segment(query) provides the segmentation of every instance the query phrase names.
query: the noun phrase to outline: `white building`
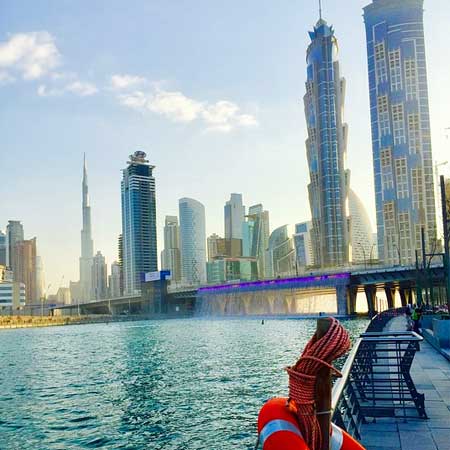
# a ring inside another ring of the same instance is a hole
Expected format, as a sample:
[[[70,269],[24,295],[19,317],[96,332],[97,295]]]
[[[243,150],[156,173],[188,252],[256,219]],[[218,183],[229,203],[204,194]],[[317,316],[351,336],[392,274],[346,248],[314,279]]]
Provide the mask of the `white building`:
[[[111,264],[111,273],[109,276],[109,298],[117,298],[122,296],[121,288],[121,265],[116,261]]]
[[[349,193],[349,204],[351,231],[350,236],[351,240],[352,258],[351,257],[353,265],[363,264],[365,265],[369,264],[376,259],[376,241],[373,240],[373,231],[366,209],[361,201],[354,191],[350,188]]]
[[[165,216],[164,237],[164,249],[161,253],[161,266],[162,270],[170,270],[171,274],[171,280],[178,283],[181,279],[181,263],[180,242],[178,218],[177,216]]]
[[[245,205],[243,207],[242,194],[232,193],[229,201],[227,201],[224,207],[224,217],[225,239],[229,239],[233,238],[238,239],[242,239],[242,228],[245,218]]]
[[[103,299],[107,297],[107,266],[104,257],[99,250],[95,256],[94,255],[92,266],[92,273],[91,277],[92,281],[91,296],[92,299]]]
[[[189,284],[201,284],[206,283],[206,242],[205,219],[205,209],[203,205],[196,200],[189,198],[181,198],[179,202],[180,234],[182,277],[183,282]]]

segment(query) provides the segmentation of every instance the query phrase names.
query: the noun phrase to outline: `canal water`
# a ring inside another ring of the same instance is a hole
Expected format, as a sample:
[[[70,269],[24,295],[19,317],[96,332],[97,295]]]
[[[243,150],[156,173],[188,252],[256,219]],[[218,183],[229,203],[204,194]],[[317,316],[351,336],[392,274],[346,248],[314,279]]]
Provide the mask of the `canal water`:
[[[103,448],[108,449],[203,450],[253,449],[256,441],[255,423],[260,406],[272,396],[285,396],[287,392],[287,377],[283,367],[294,363],[315,328],[315,320],[266,320],[263,326],[260,319],[224,320],[189,319],[185,320],[150,321],[9,330],[0,331],[0,449],[34,450]],[[343,321],[354,337],[366,329],[367,320]]]

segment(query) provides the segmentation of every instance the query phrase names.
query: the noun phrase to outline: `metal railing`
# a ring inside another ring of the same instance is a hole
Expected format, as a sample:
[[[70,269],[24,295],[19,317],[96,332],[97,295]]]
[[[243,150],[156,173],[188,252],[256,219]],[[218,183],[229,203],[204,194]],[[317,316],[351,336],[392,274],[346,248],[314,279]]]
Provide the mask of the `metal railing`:
[[[367,329],[354,344],[352,349],[342,369],[342,377],[337,380],[332,390],[332,421],[357,439],[361,439],[361,425],[367,422],[366,418],[389,417],[418,418],[427,419],[424,403],[424,395],[418,392],[410,374],[410,369],[414,358],[415,352],[420,350],[420,342],[424,339],[412,331],[383,331],[389,320],[403,313],[405,308],[400,308],[383,312],[373,318]]]
[[[332,394],[332,422],[348,432],[352,436],[359,440],[361,439],[360,428],[362,423],[364,423],[364,417],[361,412],[358,398],[351,380],[351,374],[362,340],[360,337],[355,342],[351,351],[347,358],[345,363],[341,371],[342,377],[337,380],[333,387]]]

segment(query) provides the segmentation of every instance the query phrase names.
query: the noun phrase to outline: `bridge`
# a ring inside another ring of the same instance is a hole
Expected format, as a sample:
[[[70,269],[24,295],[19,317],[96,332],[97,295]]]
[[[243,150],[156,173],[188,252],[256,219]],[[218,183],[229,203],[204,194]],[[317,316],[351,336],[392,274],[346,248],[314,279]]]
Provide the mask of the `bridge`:
[[[377,293],[381,290],[386,296],[388,307],[393,308],[397,290],[403,306],[414,302],[415,291],[426,283],[437,298],[444,298],[445,273],[443,265],[432,265],[426,273],[426,277],[413,266],[400,266],[367,270],[319,273],[287,278],[245,282],[229,283],[220,285],[195,287],[194,286],[174,288],[164,280],[143,283],[141,293],[134,295],[61,306],[54,308],[54,314],[63,315],[105,314],[116,315],[140,315],[156,317],[175,317],[190,316],[196,313],[202,315],[286,315],[309,314],[321,312],[342,315],[353,314],[356,310],[357,293],[365,292],[369,314],[375,312]]]

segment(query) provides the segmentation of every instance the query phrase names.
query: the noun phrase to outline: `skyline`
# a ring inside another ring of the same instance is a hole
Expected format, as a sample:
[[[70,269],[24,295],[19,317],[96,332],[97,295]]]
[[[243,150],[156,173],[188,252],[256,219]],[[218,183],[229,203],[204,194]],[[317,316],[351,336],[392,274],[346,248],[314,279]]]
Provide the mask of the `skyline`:
[[[90,82],[99,92],[77,97],[72,92],[82,87],[71,80],[72,89],[58,95],[43,97],[38,95],[39,86],[51,86],[39,78],[34,81],[2,82],[0,94],[6,101],[0,128],[3,138],[0,166],[15,168],[5,174],[0,193],[4,201],[0,210],[0,228],[4,228],[8,220],[21,220],[24,225],[26,238],[37,236],[39,253],[43,257],[47,280],[55,291],[63,274],[66,281],[78,279],[79,231],[81,227],[80,199],[81,163],[84,151],[88,158],[95,251],[102,251],[109,265],[117,258],[116,243],[120,228],[120,171],[128,155],[137,150],[145,151],[156,172],[158,249],[162,249],[164,216],[177,214],[178,199],[191,196],[205,205],[207,234],[223,234],[222,206],[231,192],[242,192],[245,205],[261,203],[270,211],[272,230],[286,223],[293,225],[310,218],[307,190],[308,173],[304,143],[306,131],[301,101],[305,78],[304,50],[308,41],[307,33],[318,18],[318,11],[308,5],[308,17],[299,17],[301,9],[300,2],[295,14],[288,14],[291,5],[283,5],[285,28],[280,20],[263,34],[264,24],[246,39],[247,46],[265,51],[258,39],[276,37],[290,48],[277,49],[269,46],[264,81],[256,71],[261,69],[261,53],[249,58],[244,49],[236,47],[225,55],[248,71],[235,80],[230,71],[216,81],[217,72],[197,70],[192,74],[189,67],[176,73],[163,92],[183,92],[184,98],[196,100],[187,105],[194,108],[197,120],[174,122],[151,111],[145,114],[126,109],[117,104],[105,86],[119,73],[150,79],[146,72],[123,65],[123,70],[102,71],[90,68],[101,81],[95,81],[89,71],[72,67],[70,38],[58,28],[46,27],[63,58],[62,66],[77,70],[79,83]],[[367,1],[356,1],[344,12],[350,24],[344,22],[331,1],[325,3],[323,16],[334,28],[340,44],[340,62],[347,81],[346,121],[349,125],[348,166],[352,173],[352,187],[365,202],[375,231],[372,161],[366,59],[362,6],[368,5]],[[440,161],[446,157],[444,128],[450,125],[446,105],[450,104],[450,90],[441,81],[450,68],[449,61],[438,60],[445,34],[437,24],[450,14],[450,6],[441,1],[425,2],[425,26],[431,106],[431,119],[434,159]],[[241,115],[253,115],[258,125],[240,127],[227,133],[225,129],[205,132],[205,126],[212,117],[210,106],[226,100],[239,105]],[[29,22],[43,22],[42,13],[9,27],[4,26],[26,2],[11,2],[0,22],[0,50],[18,32],[36,31],[38,27]],[[223,26],[236,20],[240,25],[248,19],[251,7],[245,4],[242,17],[234,17],[234,7],[227,14],[216,4],[206,15],[218,18],[224,12]],[[272,6],[263,1],[255,12],[258,18],[268,20]],[[358,23],[359,37],[347,36],[343,31]],[[123,56],[123,48],[102,55],[105,59]],[[223,64],[209,56],[203,56],[217,71]],[[164,71],[170,71],[171,62],[162,57]],[[26,133],[19,133],[26,118],[29,125]],[[200,44],[195,35],[186,45]],[[202,42],[202,50],[210,50],[210,44]],[[93,23],[100,12],[94,6]],[[198,99],[208,102],[206,107],[198,104]],[[192,18],[198,5],[187,15]],[[86,52],[92,62],[94,52]],[[30,205],[35,205],[37,211],[29,211]],[[20,170],[17,155],[22,155]],[[55,15],[64,7],[57,5]],[[274,186],[283,188],[284,196]],[[31,184],[28,189],[24,180]]]

